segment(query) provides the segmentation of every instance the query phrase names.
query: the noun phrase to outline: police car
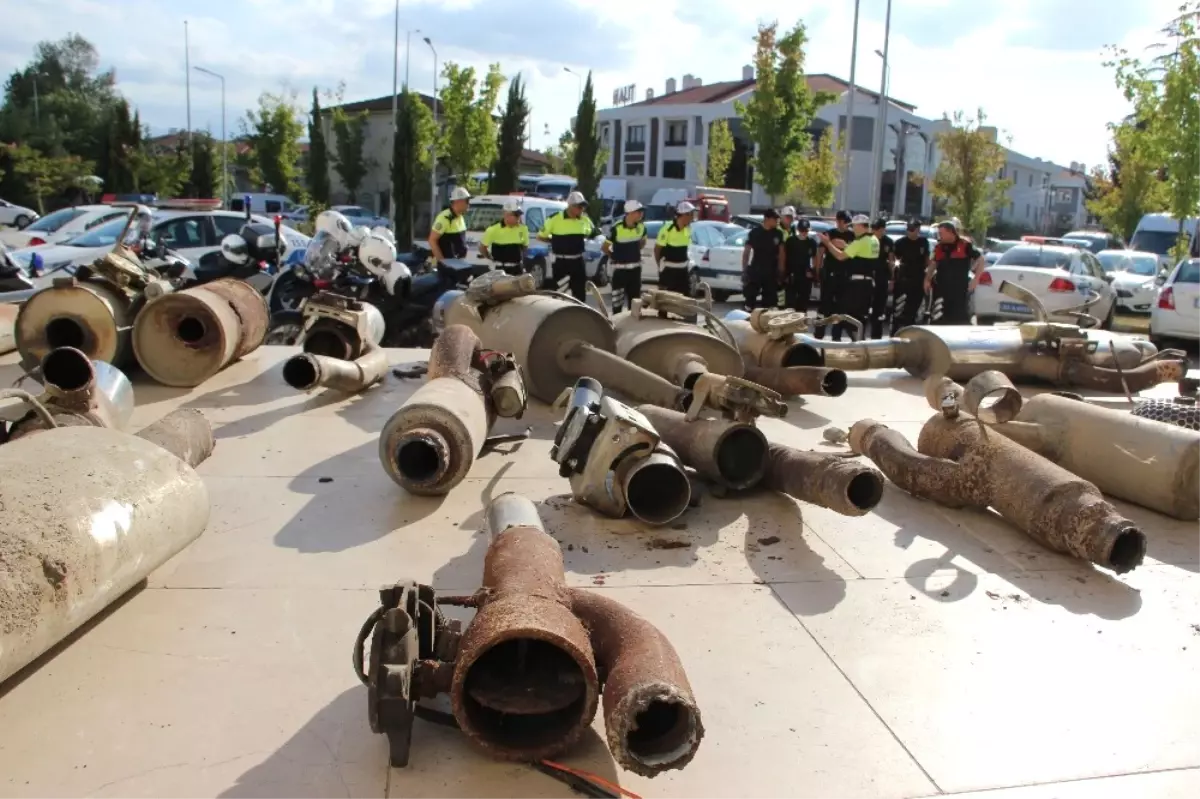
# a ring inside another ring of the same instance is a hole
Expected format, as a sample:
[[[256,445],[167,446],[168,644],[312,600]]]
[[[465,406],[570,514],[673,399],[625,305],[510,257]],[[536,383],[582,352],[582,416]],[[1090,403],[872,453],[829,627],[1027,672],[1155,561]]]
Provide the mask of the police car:
[[[526,267],[540,286],[548,272],[550,257],[550,244],[536,239],[537,234],[542,228],[548,218],[567,208],[564,202],[520,195],[515,195],[520,199],[523,210],[524,221],[530,232],[530,245],[526,254]],[[466,241],[468,249],[468,260],[478,261],[480,243],[487,228],[503,219],[503,207],[514,195],[483,195],[471,198],[465,219],[467,227]],[[608,258],[600,251],[604,238],[597,224],[595,237],[587,242],[584,255],[588,279],[601,288],[609,283]]]

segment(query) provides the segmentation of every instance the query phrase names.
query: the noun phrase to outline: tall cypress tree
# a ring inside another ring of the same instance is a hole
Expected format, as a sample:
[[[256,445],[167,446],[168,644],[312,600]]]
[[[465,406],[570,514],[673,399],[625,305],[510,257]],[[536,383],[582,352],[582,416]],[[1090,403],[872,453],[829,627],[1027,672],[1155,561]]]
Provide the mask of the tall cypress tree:
[[[392,192],[395,220],[395,236],[398,246],[404,250],[408,249],[413,238],[413,219],[416,201],[416,183],[420,168],[419,138],[417,112],[414,105],[423,101],[405,88],[398,103],[392,167]]]
[[[330,199],[330,184],[327,145],[321,118],[321,110],[317,90],[314,86],[312,93],[312,108],[308,124],[309,143],[309,155],[307,181],[311,198],[316,205],[328,206]]]
[[[520,159],[523,153],[527,122],[530,114],[530,108],[525,95],[525,87],[519,74],[510,82],[505,111],[500,123],[498,136],[497,159],[493,167],[489,190],[496,194],[507,194],[517,190]]]
[[[593,207],[596,207],[597,194],[603,166],[599,135],[596,125],[596,103],[591,72],[589,70],[581,100],[578,107],[573,138],[575,143],[574,158],[578,189]]]

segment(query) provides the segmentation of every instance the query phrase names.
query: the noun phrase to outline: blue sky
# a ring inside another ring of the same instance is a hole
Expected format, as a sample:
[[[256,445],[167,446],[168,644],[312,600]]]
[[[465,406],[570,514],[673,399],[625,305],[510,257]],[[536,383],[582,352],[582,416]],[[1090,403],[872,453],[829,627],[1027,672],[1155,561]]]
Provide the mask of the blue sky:
[[[439,0],[401,0],[401,27],[414,29],[409,81],[416,90],[432,91],[433,55],[421,37],[430,36],[440,58],[481,67],[498,60],[508,75],[521,73],[529,85],[536,147],[545,146],[565,128],[577,102],[578,82],[564,67],[582,74],[593,69],[602,106],[611,99],[613,89],[630,83],[662,93],[666,79],[691,73],[709,82],[737,79],[753,55],[752,39],[757,23],[778,18],[785,27],[802,18],[809,29],[808,70],[849,77],[852,0],[790,0],[786,3],[664,0],[640,4],[578,0]],[[226,76],[229,131],[262,91],[297,90],[306,105],[311,87],[333,88],[342,83],[347,101],[383,95],[391,92],[394,0],[21,0],[7,3],[0,33],[0,70],[5,74],[27,62],[37,41],[79,32],[98,46],[104,65],[115,67],[121,88],[156,132],[186,125],[183,21],[189,20],[191,62]],[[1171,14],[1178,0],[1148,0],[1134,7],[1129,0],[894,0],[891,39],[891,95],[915,104],[925,117],[982,107],[1019,152],[1064,163],[1102,161],[1108,144],[1105,124],[1122,116],[1127,108],[1101,63],[1103,46],[1116,43],[1140,52]],[[861,0],[857,79],[861,85],[878,89],[882,62],[872,51],[882,48],[886,0]],[[193,126],[220,132],[220,84],[193,72],[191,94]],[[402,29],[399,71],[403,80],[406,55]]]

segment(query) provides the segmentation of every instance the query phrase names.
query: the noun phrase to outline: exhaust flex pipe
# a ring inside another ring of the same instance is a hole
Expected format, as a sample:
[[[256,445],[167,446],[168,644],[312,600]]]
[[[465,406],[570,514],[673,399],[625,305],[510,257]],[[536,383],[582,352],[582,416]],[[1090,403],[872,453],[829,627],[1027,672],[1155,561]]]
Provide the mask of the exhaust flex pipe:
[[[89,360],[83,352],[73,348],[63,347],[51,351],[41,360],[40,371],[44,392],[40,400],[59,427],[82,425],[122,430],[128,427],[134,408],[133,386],[123,372],[106,363]],[[47,426],[38,414],[32,412],[13,424],[9,433],[10,440],[46,430]]]
[[[576,500],[608,516],[620,518],[628,512],[647,524],[662,525],[673,521],[685,512],[691,501],[691,483],[677,455],[661,437],[647,417],[632,408],[604,395],[602,384],[591,378],[580,378],[571,392],[564,392],[566,412],[549,455],[559,466],[559,475],[568,479]]]
[[[762,432],[751,424],[736,421],[699,418],[690,422],[683,413],[649,405],[641,405],[636,410],[649,421],[665,443],[677,453],[684,464],[694,469],[704,478],[728,489],[739,490],[753,487],[762,479],[766,468],[768,444]]]
[[[484,356],[477,336],[467,326],[451,325],[438,338],[431,350],[428,369],[428,381],[417,390],[385,424],[379,438],[379,456],[385,470],[391,479],[410,493],[421,495],[445,495],[464,479],[485,443],[487,434],[500,410],[515,417],[524,412],[524,407],[514,407],[512,382],[495,380],[491,370],[476,368],[484,365]],[[518,396],[524,397],[523,386]]]
[[[852,450],[873,460],[894,484],[916,496],[949,507],[994,508],[998,513],[1034,539],[1053,550],[1095,563],[1120,574],[1140,566],[1146,551],[1146,537],[1133,522],[1120,516],[1096,487],[970,417],[944,414],[932,417],[921,430],[916,451],[898,432],[870,419],[854,423],[849,434]]]
[[[137,436],[98,427],[62,427],[0,446],[0,495],[0,606],[5,622],[0,627],[0,681],[6,680],[130,590],[202,533],[209,519],[209,499],[204,483],[191,467],[213,451],[212,429],[199,411],[176,411]]]
[[[269,310],[261,293],[244,281],[224,278],[197,287],[163,295],[147,304],[134,321],[133,346],[140,364],[153,379],[164,385],[176,387],[196,387],[232,363],[254,351],[264,342],[269,322]]]
[[[525,293],[532,284],[520,282],[526,276],[510,277],[500,275],[478,286],[473,282],[470,291],[450,304],[445,314],[447,324],[461,324],[473,329],[486,349],[512,353],[531,396],[550,405],[580,377],[593,377],[633,401],[680,409],[686,408],[690,397],[688,392],[660,376],[616,355],[616,333],[609,319],[595,309],[556,293]]]
[[[829,509],[846,516],[862,516],[876,506],[882,498],[883,478],[878,471],[839,454],[800,450],[789,446],[772,443],[769,447],[763,486],[805,502]]]
[[[115,286],[98,279],[80,280],[73,278],[59,278],[49,287],[39,291],[21,306],[16,318],[15,329],[16,346],[27,368],[39,363],[52,350],[67,346],[80,350],[91,360],[105,362],[122,369],[133,362],[131,332],[133,321],[133,299]]]

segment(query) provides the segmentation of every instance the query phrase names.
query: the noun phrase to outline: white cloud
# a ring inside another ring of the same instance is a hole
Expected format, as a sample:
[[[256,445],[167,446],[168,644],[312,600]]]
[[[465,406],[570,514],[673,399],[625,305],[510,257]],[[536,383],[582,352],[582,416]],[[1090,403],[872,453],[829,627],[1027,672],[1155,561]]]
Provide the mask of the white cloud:
[[[785,4],[746,0],[658,0],[637,5],[579,0],[547,2],[456,0],[436,3],[402,0],[400,75],[404,76],[404,29],[425,29],[412,37],[411,80],[415,90],[432,91],[432,54],[420,37],[430,35],[441,59],[483,67],[498,60],[508,75],[523,73],[532,105],[535,144],[541,148],[556,139],[574,113],[579,83],[564,67],[583,73],[594,69],[598,102],[607,106],[614,88],[632,83],[661,92],[667,78],[691,73],[709,82],[737,79],[752,56],[756,23],[778,17],[785,28],[803,17],[808,27],[807,70],[849,77],[853,4],[848,0],[798,0]],[[347,100],[389,94],[392,80],[393,0],[291,0],[122,1],[119,5],[91,0],[26,0],[7,4],[0,40],[0,72],[26,64],[36,42],[78,32],[96,44],[106,65],[116,65],[122,90],[141,109],[144,120],[160,129],[185,125],[183,20],[188,19],[192,63],[226,75],[230,126],[261,93],[289,85],[300,92],[304,103],[312,86],[332,87],[344,81]],[[893,3],[890,92],[928,117],[982,107],[1018,151],[1064,163],[1074,160],[1094,164],[1105,158],[1107,123],[1124,115],[1127,107],[1101,62],[1101,46],[1112,41],[1138,50],[1172,14],[1176,0],[1147,0],[1132,19],[1123,0],[1038,0],[899,0]],[[857,79],[865,88],[879,88],[882,62],[872,52],[883,45],[885,0],[861,0]],[[192,124],[217,131],[220,126],[220,84],[204,75],[192,74]]]

